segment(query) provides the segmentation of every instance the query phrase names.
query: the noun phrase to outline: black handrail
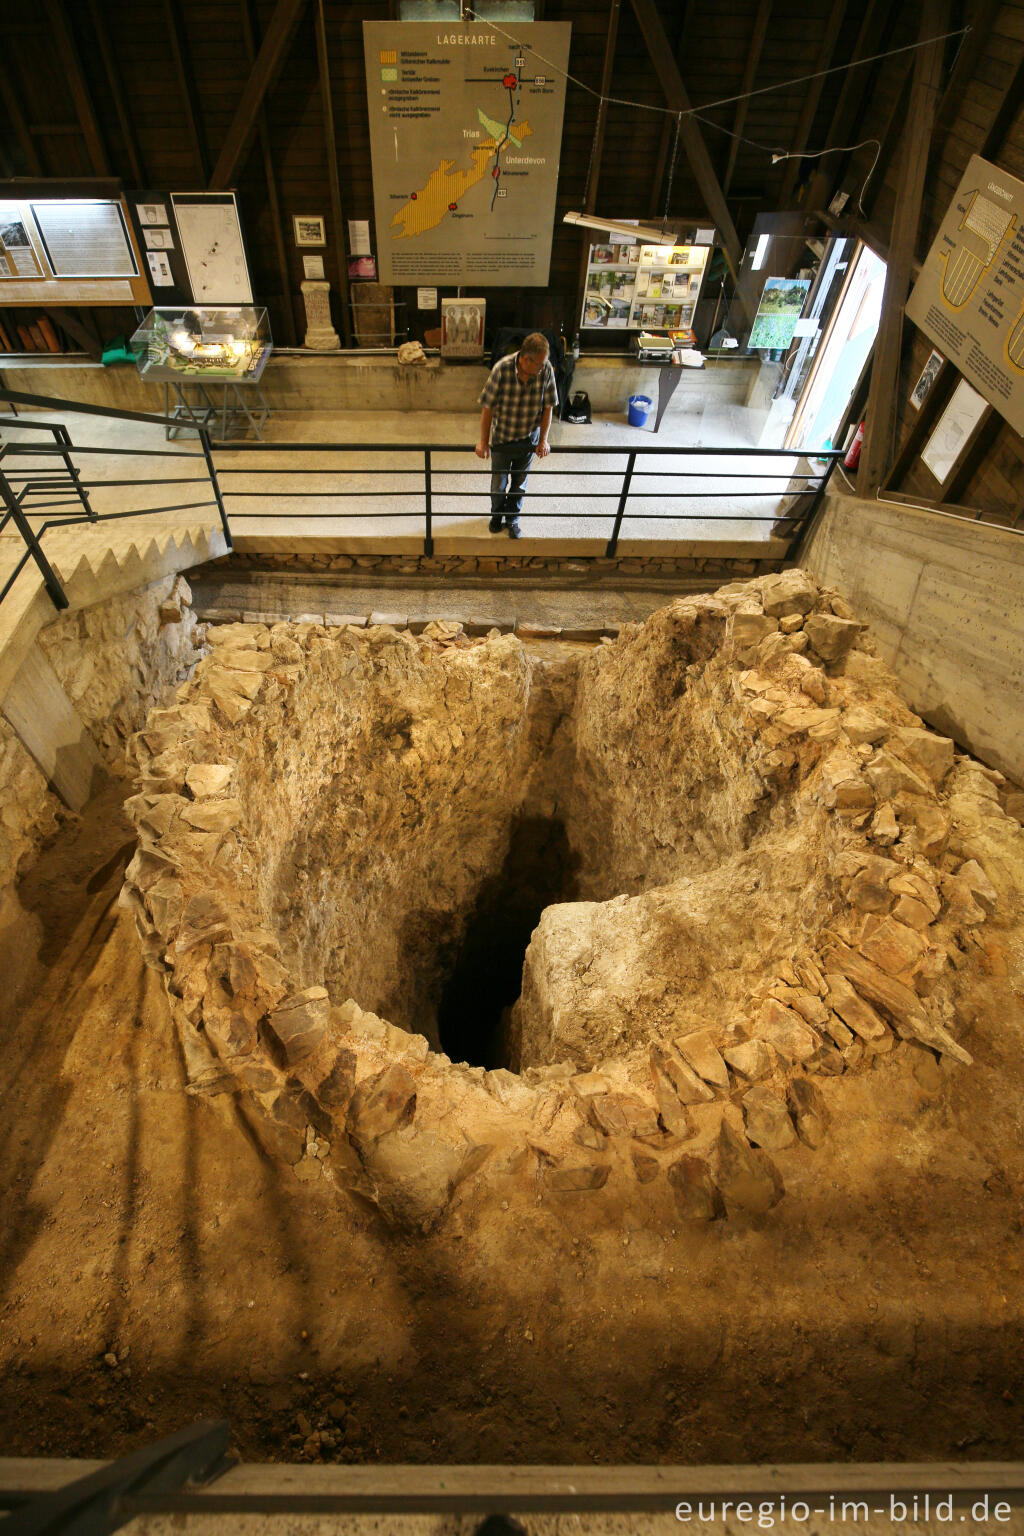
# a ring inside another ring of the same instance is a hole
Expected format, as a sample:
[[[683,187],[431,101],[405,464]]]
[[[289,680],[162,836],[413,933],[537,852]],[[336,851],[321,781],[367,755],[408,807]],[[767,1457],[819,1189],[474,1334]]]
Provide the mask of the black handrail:
[[[286,490],[283,499],[330,501],[330,511],[284,511],[278,501],[272,512],[245,511],[253,520],[315,517],[348,520],[367,517],[366,510],[339,511],[333,503],[423,497],[418,510],[374,511],[374,521],[423,518],[423,553],[432,556],[439,496],[447,502],[482,498],[479,488],[458,490],[449,483],[489,473],[488,464],[445,467],[438,460],[471,452],[459,444],[427,443],[250,442],[214,444],[207,428],[198,428],[199,450],[74,446],[65,425],[19,417],[4,423],[5,429],[50,432],[53,445],[17,439],[0,444],[0,489],[6,509],[0,527],[12,520],[25,540],[27,552],[0,593],[1,601],[30,557],[36,561],[55,606],[67,607],[67,599],[39,544],[50,527],[216,507],[228,551],[234,547],[227,507],[228,500],[266,499],[261,489],[230,489],[230,477],[272,475],[331,477],[341,472],[336,464],[277,468],[252,461],[260,454],[317,455],[387,455],[386,466],[344,468],[347,481],[388,473],[393,481],[386,489]],[[558,459],[626,457],[626,468],[572,470],[551,463],[535,468],[522,517],[530,522],[566,514],[529,509],[546,500],[562,499],[556,482],[572,472],[574,502],[617,500],[605,557],[615,556],[623,526],[630,518],[674,523],[698,521],[771,523],[791,539],[818,507],[841,451],[662,445],[565,444],[557,448]],[[204,460],[205,476],[157,476],[84,482],[74,455],[188,458]],[[88,490],[189,484],[200,490],[207,481],[213,496],[199,501],[102,513],[93,508]],[[0,388],[0,399],[19,405],[163,427],[181,425],[169,416],[69,401]],[[776,508],[768,515],[740,512],[629,511],[629,501],[656,497],[659,502],[735,500],[738,495],[747,500],[792,498],[798,510]],[[691,459],[728,459],[730,490],[644,488],[643,481],[671,479],[677,483],[724,479],[721,471],[680,467]],[[738,459],[786,461],[785,470],[741,473],[732,468]],[[33,530],[30,519],[78,500],[86,516],[53,516]],[[609,511],[573,512],[574,522],[608,522]],[[445,518],[478,517],[481,513],[445,505]],[[577,482],[581,479],[614,482],[603,489],[582,491]],[[735,489],[743,481],[757,481],[760,489]],[[406,475],[413,480],[408,488],[393,483]],[[411,457],[418,461],[401,468],[395,461]],[[34,460],[22,468],[18,459]],[[48,467],[47,457],[61,461]]]

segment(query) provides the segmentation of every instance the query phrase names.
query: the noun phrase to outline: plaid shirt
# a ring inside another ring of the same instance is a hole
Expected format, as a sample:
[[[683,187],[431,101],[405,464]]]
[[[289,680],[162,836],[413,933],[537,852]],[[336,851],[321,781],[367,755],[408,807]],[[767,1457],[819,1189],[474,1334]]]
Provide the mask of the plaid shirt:
[[[541,370],[524,384],[520,381],[516,367],[517,353],[501,359],[492,369],[480,397],[480,404],[493,410],[492,441],[497,444],[522,440],[530,436],[539,423],[545,407],[559,404],[554,372],[550,359],[546,359]]]

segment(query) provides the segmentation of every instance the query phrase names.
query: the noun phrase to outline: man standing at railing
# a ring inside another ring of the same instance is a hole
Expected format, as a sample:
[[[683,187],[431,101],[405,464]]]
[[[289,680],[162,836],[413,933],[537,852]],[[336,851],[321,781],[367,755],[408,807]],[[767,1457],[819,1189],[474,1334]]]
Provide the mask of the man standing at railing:
[[[499,533],[506,524],[510,538],[517,539],[522,534],[518,520],[526,479],[535,455],[543,459],[549,453],[548,432],[558,395],[546,337],[537,332],[527,336],[516,353],[500,360],[491,371],[480,398],[482,408],[479,443],[474,450],[478,458],[492,460],[490,533]]]

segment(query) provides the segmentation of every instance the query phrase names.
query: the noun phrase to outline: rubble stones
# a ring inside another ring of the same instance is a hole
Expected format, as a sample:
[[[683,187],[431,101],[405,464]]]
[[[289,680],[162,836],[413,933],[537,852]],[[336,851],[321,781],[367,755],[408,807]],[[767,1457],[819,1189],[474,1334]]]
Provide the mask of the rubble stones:
[[[598,649],[561,660],[507,635],[477,640],[456,626],[428,625],[416,636],[390,628],[242,624],[211,630],[212,658],[131,744],[141,790],[128,804],[143,844],[129,867],[125,896],[149,958],[165,973],[193,1092],[237,1094],[267,1155],[308,1171],[318,1197],[341,1185],[375,1201],[388,1219],[426,1231],[465,1179],[507,1180],[524,1195],[657,1202],[668,1194],[682,1220],[766,1214],[783,1192],[765,1145],[791,1156],[820,1144],[827,1122],[815,1081],[869,1069],[873,1053],[893,1050],[893,1031],[964,1063],[946,958],[983,918],[998,921],[998,895],[962,831],[980,803],[999,820],[998,785],[961,765],[935,780],[887,668],[852,645],[861,627],[797,573],[788,582],[735,584],[714,595],[682,599]],[[511,1072],[453,1063],[439,1053],[429,1005],[441,982],[436,956],[453,952],[484,882],[503,866],[516,817],[558,827],[570,850],[577,897],[546,906],[527,949],[522,994],[507,1023]],[[831,675],[799,653],[811,643]]]

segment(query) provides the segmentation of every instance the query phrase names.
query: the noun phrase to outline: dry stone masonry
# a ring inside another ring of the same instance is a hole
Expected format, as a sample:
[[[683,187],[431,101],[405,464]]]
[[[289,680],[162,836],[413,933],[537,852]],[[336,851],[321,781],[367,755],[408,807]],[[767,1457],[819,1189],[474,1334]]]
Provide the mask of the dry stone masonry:
[[[265,1151],[305,1182],[359,1192],[394,1222],[428,1229],[467,1180],[483,1180],[497,1197],[600,1201],[610,1218],[628,1202],[655,1223],[763,1215],[783,1196],[786,1169],[824,1142],[830,1118],[822,1081],[864,1071],[896,1050],[968,1070],[972,1059],[957,1010],[957,975],[973,952],[999,958],[1024,921],[1024,862],[1020,825],[1001,808],[1002,776],[965,757],[908,711],[864,630],[840,596],[791,569],[683,599],[594,647],[529,644],[510,634],[470,639],[456,623],[432,623],[418,636],[389,627],[229,624],[209,629],[210,651],[170,707],[155,710],[128,748],[139,778],[128,808],[140,837],[123,892],[149,963],[163,973],[181,1036],[191,1091],[242,1117]],[[561,897],[546,904],[526,951],[521,996],[503,1016],[505,1066],[492,1070],[450,1060],[439,1047],[438,1004],[472,916],[524,827],[555,830],[565,853]]]

